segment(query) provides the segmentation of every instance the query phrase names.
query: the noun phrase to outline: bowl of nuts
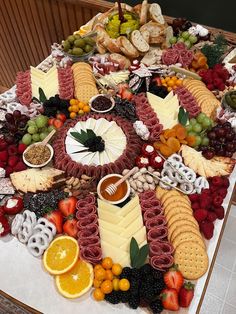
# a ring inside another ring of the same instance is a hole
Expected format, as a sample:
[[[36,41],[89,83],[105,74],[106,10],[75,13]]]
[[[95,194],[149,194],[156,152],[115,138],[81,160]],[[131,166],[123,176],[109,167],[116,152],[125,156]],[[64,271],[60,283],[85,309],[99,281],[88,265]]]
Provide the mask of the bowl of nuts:
[[[49,144],[43,145],[39,142],[40,143],[36,143],[32,144],[24,151],[23,156],[23,160],[26,165],[32,168],[40,168],[46,166],[52,159],[54,152],[53,147]]]

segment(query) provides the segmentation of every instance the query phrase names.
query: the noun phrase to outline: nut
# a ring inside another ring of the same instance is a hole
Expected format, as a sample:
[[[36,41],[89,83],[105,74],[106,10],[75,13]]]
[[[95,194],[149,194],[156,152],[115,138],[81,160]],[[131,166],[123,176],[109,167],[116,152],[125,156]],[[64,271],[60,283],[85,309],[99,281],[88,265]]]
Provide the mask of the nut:
[[[138,178],[138,180],[144,183],[146,182],[146,180],[144,176],[142,175],[141,174]]]
[[[122,173],[122,175],[126,175],[129,171],[128,169],[124,169]]]
[[[69,185],[71,185],[74,181],[74,179],[76,178],[73,177],[69,178],[67,181],[66,179],[66,184]]]
[[[140,171],[141,174],[143,174],[147,172],[147,169],[145,168],[141,168]]]
[[[133,175],[133,179],[137,179],[141,174],[139,170],[138,172]]]
[[[134,188],[132,189],[137,190],[137,185],[135,181],[134,181],[130,183],[131,188]]]
[[[142,193],[144,191],[143,188],[139,188],[137,191],[137,192]]]
[[[150,184],[153,183],[154,180],[152,176],[147,174],[145,177],[148,184],[149,182]]]
[[[148,166],[148,171],[152,173],[153,173],[154,169],[150,166]]]
[[[144,191],[150,190],[149,189],[149,185],[146,181],[143,185],[143,187]]]
[[[155,184],[153,183],[151,184],[149,184],[149,188],[152,190],[155,190]]]
[[[74,182],[72,184],[73,188],[75,186],[80,182],[78,178],[75,178]]]
[[[143,188],[143,182],[142,182],[138,180],[137,179],[136,184],[138,188],[139,190],[139,188]]]
[[[81,179],[83,180],[87,180],[86,181],[91,179],[92,178],[84,174],[82,176],[81,174]]]
[[[64,191],[64,192],[69,193],[70,191],[70,189],[69,188],[65,188]]]

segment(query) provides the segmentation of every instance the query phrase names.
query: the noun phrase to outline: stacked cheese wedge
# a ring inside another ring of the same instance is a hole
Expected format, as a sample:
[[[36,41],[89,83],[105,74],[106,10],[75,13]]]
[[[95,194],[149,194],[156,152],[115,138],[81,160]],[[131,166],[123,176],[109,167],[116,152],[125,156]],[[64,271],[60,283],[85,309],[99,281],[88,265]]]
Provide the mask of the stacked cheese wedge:
[[[163,126],[164,130],[165,129],[171,128],[178,123],[179,103],[177,96],[173,94],[172,90],[164,99],[151,93],[147,92],[147,97],[150,105],[156,114],[160,122]]]
[[[39,98],[39,87],[43,90],[47,99],[54,96],[59,93],[59,89],[58,74],[57,69],[55,64],[47,73],[43,72],[43,71],[31,66],[30,68],[31,78],[32,96],[38,98]]]
[[[102,200],[98,199],[98,214],[99,228],[101,241],[101,245],[103,256],[108,256],[118,263],[119,263],[124,267],[130,265],[130,242],[132,237],[134,237],[140,247],[147,243],[146,234],[146,229],[143,223],[142,214],[138,196],[135,196],[131,201],[121,208],[117,206],[109,204],[109,203]]]

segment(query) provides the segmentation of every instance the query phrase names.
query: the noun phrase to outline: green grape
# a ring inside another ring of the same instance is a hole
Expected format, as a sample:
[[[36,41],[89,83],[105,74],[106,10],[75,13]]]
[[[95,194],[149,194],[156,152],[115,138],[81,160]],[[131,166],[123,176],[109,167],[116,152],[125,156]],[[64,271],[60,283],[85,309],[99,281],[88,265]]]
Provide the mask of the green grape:
[[[40,140],[43,141],[46,137],[48,134],[49,133],[43,132],[41,133],[40,134]]]
[[[28,120],[27,123],[28,126],[36,126],[35,120]]]
[[[201,145],[202,144],[204,146],[208,146],[209,145],[209,141],[208,137],[204,136],[202,139]]]
[[[46,116],[40,115],[36,118],[35,122],[36,120],[36,124],[38,128],[42,128],[47,126],[48,120],[49,118]]]
[[[188,31],[184,31],[181,35],[181,37],[185,39],[186,41],[190,36],[190,35]]]
[[[195,132],[191,131],[187,134],[190,136],[192,136],[196,137],[197,136]]]
[[[186,131],[188,132],[192,131],[192,125],[188,124],[190,125],[185,126]]]
[[[28,133],[31,134],[35,134],[39,131],[38,130],[37,126],[29,126],[27,130]]]
[[[197,120],[195,118],[191,118],[189,122],[192,126],[197,123]]]
[[[188,50],[189,49],[193,46],[192,45],[191,42],[188,40],[187,40],[184,42]]]
[[[30,134],[25,134],[22,139],[22,143],[26,145],[30,145],[31,143],[32,138]]]
[[[184,44],[185,40],[181,37],[179,37],[177,41],[178,42],[183,42]]]
[[[32,138],[34,142],[39,142],[40,140],[40,136],[37,132],[36,134],[34,134],[33,133]]]
[[[208,117],[204,117],[206,118],[202,121],[202,126],[203,128],[207,128],[211,125],[211,121]]]
[[[202,131],[202,127],[201,124],[197,123],[192,126],[192,130],[197,133],[200,133]]]
[[[177,37],[174,36],[169,39],[170,44],[175,44],[177,41]]]
[[[201,124],[206,117],[205,113],[201,113],[199,114],[198,114],[197,118],[196,118],[198,123],[200,123]]]
[[[202,142],[201,136],[197,135],[195,138],[195,143],[194,147],[199,146]]]
[[[198,38],[194,35],[190,35],[188,39],[189,39],[189,41],[193,44],[197,42]]]

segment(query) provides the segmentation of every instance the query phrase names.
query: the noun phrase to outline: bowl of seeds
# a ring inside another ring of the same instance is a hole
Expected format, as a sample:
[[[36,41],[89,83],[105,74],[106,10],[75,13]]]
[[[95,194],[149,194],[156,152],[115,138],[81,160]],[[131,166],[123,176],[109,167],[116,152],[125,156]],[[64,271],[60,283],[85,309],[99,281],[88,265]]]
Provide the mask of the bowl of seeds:
[[[24,151],[23,156],[23,160],[26,165],[32,168],[40,168],[46,166],[52,159],[54,152],[53,147],[49,144],[43,145],[39,142],[40,143],[36,143],[32,144]]]

